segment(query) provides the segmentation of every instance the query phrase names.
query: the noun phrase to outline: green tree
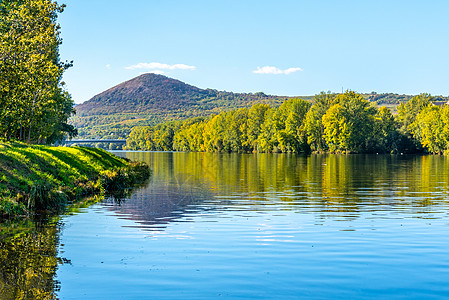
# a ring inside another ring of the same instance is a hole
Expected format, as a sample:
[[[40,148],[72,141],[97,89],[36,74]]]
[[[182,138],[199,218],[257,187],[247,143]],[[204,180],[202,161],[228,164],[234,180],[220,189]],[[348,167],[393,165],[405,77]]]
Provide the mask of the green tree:
[[[306,115],[311,105],[310,103],[301,99],[295,98],[284,102],[281,106],[279,110],[280,112],[285,106],[285,127],[281,130],[280,135],[282,138],[283,149],[286,149],[287,151],[300,152],[309,152],[308,148],[307,137],[303,124]]]
[[[208,121],[204,128],[203,136],[205,151],[214,152],[220,152],[224,150],[223,143],[224,134],[225,130],[225,113],[220,113],[219,115],[213,116],[209,122]]]
[[[224,115],[222,127],[223,127],[223,150],[227,152],[246,152],[250,150],[246,145],[247,137],[247,130],[248,108],[242,108],[240,109],[223,113]]]
[[[173,150],[180,151],[204,151],[204,146],[203,133],[206,122],[205,124],[204,118],[195,118],[191,119],[188,119],[182,123],[179,129],[174,135]]]
[[[307,112],[310,107],[310,103],[301,99],[295,98],[285,101],[279,108],[267,110],[265,114],[265,119],[260,128],[260,132],[257,140],[258,150],[260,152],[308,152],[308,147],[306,134],[303,128],[303,123]]]
[[[262,126],[265,121],[267,115],[270,110],[270,106],[266,104],[255,104],[250,108],[248,112],[247,129],[247,139],[244,143],[244,147],[249,147],[252,151],[257,152],[259,149],[258,140],[260,135],[262,131]]]
[[[141,127],[136,127],[131,131],[129,136],[127,140],[127,144],[126,148],[129,150],[155,150],[156,148],[155,143],[153,140],[153,131],[154,131],[153,127],[148,126],[145,126]]]
[[[63,73],[72,63],[61,62],[59,56],[59,46],[61,42],[59,26],[56,22],[57,14],[63,11],[64,6],[49,0],[37,0],[17,1],[9,0],[0,2],[0,125],[0,134],[9,139],[13,138],[38,143],[49,143],[62,138],[66,133],[72,136],[76,134],[76,130],[71,126],[67,124],[67,119],[73,112],[73,102],[70,96],[63,88],[62,77]]]
[[[411,126],[422,109],[432,103],[434,99],[430,94],[425,93],[412,97],[407,103],[401,103],[398,107],[398,111],[396,116],[396,120],[398,124],[399,128],[399,132],[402,136],[399,136],[399,147],[401,152],[417,152],[422,151],[422,145],[413,135]]]
[[[324,127],[322,123],[322,119],[324,115],[327,111],[335,102],[336,94],[334,94],[329,92],[327,93],[322,92],[315,96],[312,107],[310,108],[305,117],[304,124],[304,130],[307,136],[307,141],[313,151],[326,151],[328,148],[324,136]]]
[[[345,110],[343,106],[339,104],[335,104],[329,108],[325,114],[322,119],[322,123],[324,127],[324,138],[330,151],[332,152],[339,151],[347,151],[349,148],[352,130],[352,123],[350,123],[346,116]]]
[[[399,134],[397,131],[397,125],[393,115],[388,107],[382,106],[377,111],[375,118],[375,126],[373,130],[376,146],[374,150],[377,152],[390,152],[395,153],[398,151],[397,140]]]
[[[413,123],[409,127],[414,137],[430,152],[434,154],[442,154],[447,150],[449,145],[448,132],[449,123],[448,122],[449,107],[445,107],[443,108],[429,104],[425,107],[417,114]]]
[[[275,152],[279,151],[277,150],[278,140],[276,134],[277,130],[276,128],[274,119],[276,118],[276,109],[271,108],[266,112],[266,116],[264,121],[261,127],[261,131],[258,137],[257,142],[258,148],[258,152]]]
[[[401,103],[397,109],[397,115],[396,115],[400,130],[403,133],[411,133],[410,125],[415,121],[416,117],[422,109],[432,103],[434,98],[430,94],[422,93],[422,94],[415,96],[405,103]]]
[[[331,106],[323,117],[322,121],[324,126],[324,137],[331,151],[349,151],[358,153],[372,151],[375,143],[375,137],[373,131],[375,124],[375,117],[377,110],[366,100],[359,94],[352,91],[348,91],[338,95],[335,99],[336,104]]]

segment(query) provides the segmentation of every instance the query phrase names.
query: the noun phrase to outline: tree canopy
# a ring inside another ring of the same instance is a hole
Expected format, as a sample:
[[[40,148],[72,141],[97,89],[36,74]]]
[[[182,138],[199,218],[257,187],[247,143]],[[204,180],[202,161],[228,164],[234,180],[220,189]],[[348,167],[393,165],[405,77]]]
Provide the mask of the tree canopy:
[[[427,151],[434,153],[443,153],[449,150],[449,106],[435,106],[431,95],[423,94],[413,97],[406,103],[400,106],[398,114],[394,115],[387,107],[377,107],[360,95],[351,90],[341,94],[323,93],[315,96],[312,103],[296,98],[287,100],[280,107],[272,107],[266,104],[256,104],[249,108],[242,108],[207,117],[190,119],[165,123],[154,126],[135,127],[127,141],[127,148],[134,150],[197,151],[220,152],[284,152],[307,153],[311,151],[342,153],[413,153]]]
[[[58,5],[56,1],[46,0],[2,0],[0,4],[0,135],[8,139],[16,139],[33,143],[51,143],[61,139],[66,135],[72,136],[76,135],[76,129],[67,123],[67,119],[74,113],[74,104],[69,93],[65,91],[62,79],[63,72],[71,66],[71,62],[61,62],[59,55],[59,46],[62,41],[60,37],[60,27],[56,22],[58,13],[63,11],[65,5]]]

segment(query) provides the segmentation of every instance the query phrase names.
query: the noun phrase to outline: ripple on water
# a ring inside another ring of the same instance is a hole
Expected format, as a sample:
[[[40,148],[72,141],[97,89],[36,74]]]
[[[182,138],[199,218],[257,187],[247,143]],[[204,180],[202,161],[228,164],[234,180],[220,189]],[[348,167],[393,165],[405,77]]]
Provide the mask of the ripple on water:
[[[95,205],[79,214],[63,218],[64,227],[61,233],[64,255],[72,261],[72,265],[61,265],[56,276],[61,282],[60,298],[154,298],[179,299],[243,298],[389,298],[443,298],[449,294],[449,277],[448,182],[447,161],[430,158],[399,158],[392,156],[337,156],[227,155],[176,153],[146,153],[145,158],[154,168],[154,177],[150,183],[120,204],[109,202]]]

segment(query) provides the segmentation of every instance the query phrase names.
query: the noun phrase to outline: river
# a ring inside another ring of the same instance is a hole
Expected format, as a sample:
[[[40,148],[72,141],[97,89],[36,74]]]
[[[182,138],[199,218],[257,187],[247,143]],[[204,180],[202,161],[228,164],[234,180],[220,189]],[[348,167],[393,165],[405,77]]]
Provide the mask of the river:
[[[128,158],[147,162],[153,170],[152,180],[125,199],[110,199],[73,208],[69,213],[46,220],[2,226],[0,298],[7,299],[21,295],[25,298],[96,299],[213,299],[218,298],[301,299],[400,299],[446,298],[449,294],[449,158],[444,156],[324,155],[183,153],[158,152],[115,152]]]

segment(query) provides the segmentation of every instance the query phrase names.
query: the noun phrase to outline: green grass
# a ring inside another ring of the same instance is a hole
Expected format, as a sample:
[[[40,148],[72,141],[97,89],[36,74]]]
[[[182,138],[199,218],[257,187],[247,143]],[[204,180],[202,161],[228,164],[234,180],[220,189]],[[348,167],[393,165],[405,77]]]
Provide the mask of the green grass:
[[[150,176],[150,172],[147,166],[141,163],[131,163],[101,149],[78,147],[53,147],[37,145],[29,145],[22,143],[10,143],[0,141],[0,216],[6,216],[29,215],[38,210],[55,209],[65,205],[69,201],[80,198],[84,196],[106,192],[116,192],[120,189],[126,189]]]

